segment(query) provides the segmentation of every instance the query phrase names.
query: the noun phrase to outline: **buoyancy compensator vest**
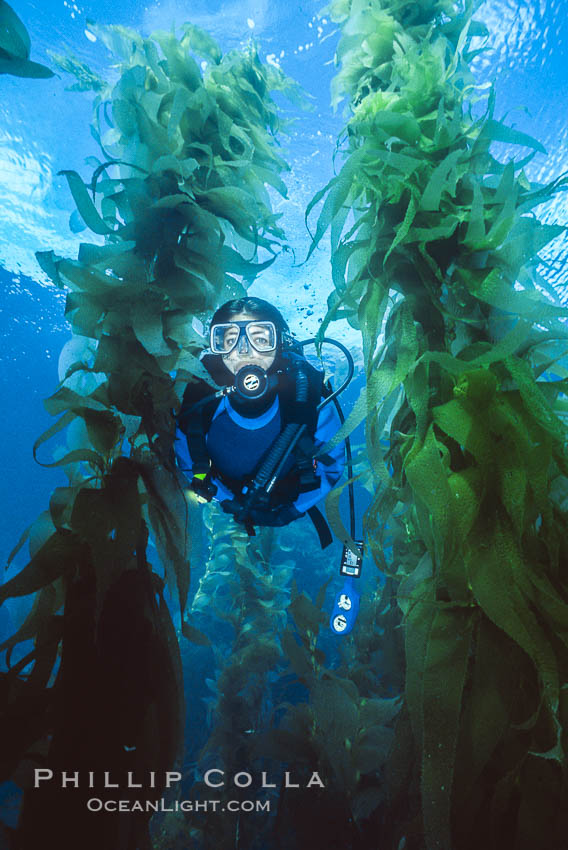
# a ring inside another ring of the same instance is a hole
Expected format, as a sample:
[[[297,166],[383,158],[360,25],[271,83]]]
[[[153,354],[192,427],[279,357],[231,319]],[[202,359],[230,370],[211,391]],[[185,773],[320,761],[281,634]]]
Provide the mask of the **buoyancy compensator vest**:
[[[199,380],[188,384],[177,420],[179,428],[186,436],[193,465],[192,489],[204,499],[210,500],[216,493],[212,478],[220,480],[236,497],[229,510],[251,530],[251,523],[247,523],[247,516],[253,508],[273,508],[278,505],[293,502],[299,494],[316,488],[321,484],[314,468],[314,439],[318,418],[318,404],[328,393],[321,372],[310,364],[300,352],[288,350],[280,354],[267,372],[256,366],[243,367],[235,376],[227,369],[220,356],[207,354],[202,359],[203,364],[216,383],[224,388],[215,393],[207,383]],[[256,418],[269,409],[277,396],[279,401],[280,432],[248,476],[239,478],[231,477],[213,462],[207,440],[215,412],[223,395],[230,397],[230,404],[241,416]],[[331,534],[319,510],[315,506],[308,511],[324,547],[331,541]]]

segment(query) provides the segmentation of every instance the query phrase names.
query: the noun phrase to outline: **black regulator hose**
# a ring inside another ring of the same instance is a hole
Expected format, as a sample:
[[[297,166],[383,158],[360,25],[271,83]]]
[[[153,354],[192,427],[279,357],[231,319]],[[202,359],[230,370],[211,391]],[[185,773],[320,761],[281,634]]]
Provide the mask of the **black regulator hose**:
[[[290,423],[283,430],[270,449],[255,477],[244,501],[245,506],[250,508],[256,493],[263,490],[270,491],[283,465],[291,450],[305,429],[305,425]],[[295,399],[297,403],[305,403],[308,398],[308,378],[301,364],[297,364],[295,371]]]

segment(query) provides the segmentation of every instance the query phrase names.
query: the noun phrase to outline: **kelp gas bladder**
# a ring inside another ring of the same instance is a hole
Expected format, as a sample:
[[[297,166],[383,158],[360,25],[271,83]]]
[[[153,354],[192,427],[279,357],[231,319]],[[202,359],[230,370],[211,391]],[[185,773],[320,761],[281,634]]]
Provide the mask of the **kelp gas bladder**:
[[[183,620],[189,585],[190,515],[173,469],[167,469],[174,432],[172,413],[187,382],[194,375],[208,379],[196,355],[203,341],[191,322],[228,298],[243,294],[247,282],[273,261],[283,236],[270,207],[266,184],[285,194],[279,174],[287,166],[275,150],[276,110],[269,92],[294,88],[277,69],[262,65],[253,46],[223,56],[209,35],[186,23],[180,41],[170,32],[146,39],[126,29],[90,26],[100,40],[120,58],[119,77],[110,85],[72,57],[59,58],[59,64],[76,75],[76,88],[97,91],[93,131],[104,157],[89,160],[93,175],[88,185],[76,172],[65,172],[80,218],[103,244],[82,243],[77,261],[39,253],[41,267],[67,295],[66,312],[74,334],[60,357],[61,384],[45,406],[59,420],[35,442],[36,457],[43,459],[45,441],[64,431],[68,446],[54,463],[67,472],[69,485],[55,489],[48,509],[31,528],[31,563],[2,587],[2,599],[35,593],[37,598],[25,623],[2,647],[10,653],[22,640],[34,638],[34,649],[2,675],[2,780],[12,776],[26,753],[40,765],[60,769],[108,770],[121,774],[147,768],[164,772],[179,755],[183,704],[178,640],[162,593],[164,582],[147,560],[149,529]],[[46,833],[56,835],[60,846],[117,846],[119,822],[115,816],[97,818],[96,828],[85,830],[83,798],[60,814],[61,798],[47,792],[26,795],[19,832],[21,847],[38,847]],[[122,838],[134,846],[147,842],[148,815],[121,817]],[[62,645],[61,666],[55,664]]]
[[[396,742],[386,768],[392,784],[370,821],[381,846],[445,850],[506,846],[531,850],[563,844],[568,810],[563,749],[568,725],[568,704],[561,686],[568,667],[568,590],[564,568],[568,555],[566,422],[562,397],[566,392],[567,311],[539,271],[539,251],[564,229],[542,223],[531,211],[566,187],[566,177],[544,186],[531,182],[524,169],[542,145],[495,118],[494,91],[476,87],[470,67],[486,28],[472,19],[477,3],[447,0],[336,0],[325,12],[342,28],[336,56],[341,67],[333,83],[334,102],[348,97],[351,112],[343,139],[342,169],[308,206],[308,216],[323,199],[311,251],[331,227],[333,291],[321,334],[334,319],[345,318],[362,333],[367,386],[337,440],[364,419],[375,496],[365,518],[369,546],[379,567],[389,575],[385,605],[398,605],[406,639],[406,683]],[[500,162],[496,157],[494,142],[523,149],[520,158]],[[384,452],[380,440],[386,431],[390,446]]]

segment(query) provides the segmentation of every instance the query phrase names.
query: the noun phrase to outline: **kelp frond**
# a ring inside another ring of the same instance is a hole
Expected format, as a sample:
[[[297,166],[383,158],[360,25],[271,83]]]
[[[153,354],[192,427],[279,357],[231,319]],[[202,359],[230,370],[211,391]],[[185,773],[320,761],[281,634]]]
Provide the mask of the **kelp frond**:
[[[350,102],[341,170],[308,207],[308,215],[322,201],[311,251],[330,228],[334,290],[322,328],[342,317],[361,330],[367,377],[366,389],[340,436],[364,419],[376,493],[364,522],[376,563],[391,576],[392,600],[402,610],[406,650],[406,680],[401,728],[412,729],[413,745],[393,750],[387,771],[392,777],[413,774],[422,794],[420,803],[398,783],[386,809],[376,809],[386,826],[385,847],[410,839],[414,847],[463,849],[499,843],[506,830],[510,846],[539,847],[537,834],[562,835],[564,791],[559,792],[563,761],[562,741],[568,718],[561,690],[567,667],[566,505],[562,498],[568,473],[564,401],[566,387],[567,313],[539,273],[539,252],[564,229],[540,222],[534,209],[566,187],[565,175],[545,186],[531,183],[525,169],[542,144],[496,119],[494,92],[475,85],[470,66],[485,28],[472,19],[477,4],[436,0],[418,2],[338,0],[326,11],[341,27],[332,99]],[[520,150],[517,158],[497,159],[496,143]],[[405,823],[393,814],[401,810],[411,814]],[[536,782],[548,790],[534,795]],[[544,792],[553,803],[541,806]]]

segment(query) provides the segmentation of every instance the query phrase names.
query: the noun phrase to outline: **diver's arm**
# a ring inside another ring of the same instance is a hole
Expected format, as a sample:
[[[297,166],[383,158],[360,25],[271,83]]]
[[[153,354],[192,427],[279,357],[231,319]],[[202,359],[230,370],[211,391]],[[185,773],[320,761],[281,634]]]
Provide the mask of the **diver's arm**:
[[[177,466],[187,479],[187,485],[190,489],[193,476],[193,462],[189,451],[188,442],[186,434],[181,431],[179,427],[176,427],[176,437],[174,446]],[[235,498],[235,494],[220,481],[216,478],[212,476],[211,481],[216,487],[217,491],[214,497],[215,500],[221,502],[225,500],[231,500]]]
[[[316,458],[317,465],[316,474],[320,479],[320,484],[318,488],[300,494],[293,504],[300,513],[304,513],[326,496],[329,491],[336,485],[342,475],[345,464],[345,447],[343,441],[340,444],[326,453],[329,462],[321,458]],[[333,403],[329,403],[319,412],[317,427],[314,436],[314,444],[317,450],[330,440],[339,429],[341,424]]]

